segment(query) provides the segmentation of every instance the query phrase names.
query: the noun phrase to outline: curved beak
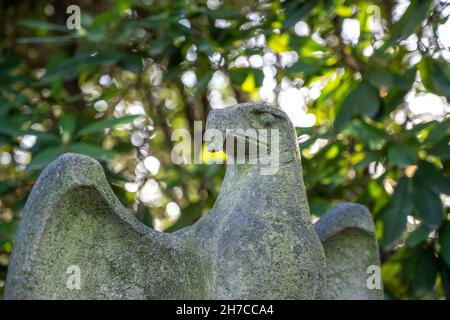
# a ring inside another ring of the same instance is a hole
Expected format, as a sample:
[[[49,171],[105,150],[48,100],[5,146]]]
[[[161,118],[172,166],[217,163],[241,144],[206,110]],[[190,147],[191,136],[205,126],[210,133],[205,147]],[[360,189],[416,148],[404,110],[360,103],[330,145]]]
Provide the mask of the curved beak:
[[[214,134],[213,129],[216,133],[220,132],[223,141],[217,141],[217,139],[212,139],[208,141],[206,147],[209,152],[214,152],[219,151],[224,149],[225,138],[227,133],[227,129],[231,129],[234,128],[230,110],[224,109],[212,109],[208,115],[206,123],[206,130]]]

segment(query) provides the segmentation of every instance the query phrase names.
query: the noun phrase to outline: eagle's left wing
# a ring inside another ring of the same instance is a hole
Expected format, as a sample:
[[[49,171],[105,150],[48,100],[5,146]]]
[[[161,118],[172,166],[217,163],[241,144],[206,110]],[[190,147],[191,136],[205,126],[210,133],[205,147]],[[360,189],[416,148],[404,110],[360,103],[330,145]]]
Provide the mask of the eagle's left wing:
[[[326,299],[367,299],[372,300],[383,299],[383,294],[380,271],[380,259],[374,224],[370,213],[367,208],[359,204],[347,203],[340,203],[324,215],[315,225],[315,229],[324,247],[327,266],[327,288]]]

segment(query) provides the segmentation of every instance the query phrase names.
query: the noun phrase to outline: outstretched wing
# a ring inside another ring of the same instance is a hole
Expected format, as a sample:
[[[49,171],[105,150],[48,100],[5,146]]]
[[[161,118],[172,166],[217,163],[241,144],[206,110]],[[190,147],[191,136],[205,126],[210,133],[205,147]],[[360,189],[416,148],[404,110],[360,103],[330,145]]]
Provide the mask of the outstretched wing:
[[[9,267],[5,289],[5,299],[108,299],[195,298],[190,285],[186,279],[198,279],[197,275],[187,274],[196,270],[184,266],[195,265],[195,259],[186,252],[182,254],[174,236],[153,231],[135,219],[122,205],[111,190],[100,164],[91,158],[76,154],[64,154],[45,169],[35,184],[26,204],[19,227]]]
[[[383,291],[381,287],[381,277],[379,272],[380,260],[374,225],[370,213],[367,208],[359,204],[345,203],[340,203],[323,216],[315,225],[315,229],[324,246],[328,271],[327,278],[327,299],[383,299]]]

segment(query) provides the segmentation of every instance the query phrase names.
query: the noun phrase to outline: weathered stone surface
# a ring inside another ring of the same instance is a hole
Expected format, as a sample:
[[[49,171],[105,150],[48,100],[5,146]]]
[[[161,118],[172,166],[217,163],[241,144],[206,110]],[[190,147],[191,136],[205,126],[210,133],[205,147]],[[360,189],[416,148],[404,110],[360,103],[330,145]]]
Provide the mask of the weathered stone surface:
[[[88,157],[74,154],[65,154],[52,163],[42,174],[35,185],[28,200],[21,220],[7,277],[5,292],[5,298],[33,299],[46,298],[101,298],[125,299],[130,298],[140,299],[153,298],[199,298],[205,296],[206,290],[203,279],[204,273],[196,255],[180,246],[172,235],[159,233],[149,229],[134,218],[118,201],[107,182],[101,165],[96,161]],[[81,290],[68,290],[67,285],[67,268],[73,264],[81,268]]]
[[[378,245],[375,234],[375,228],[370,213],[367,208],[359,204],[347,203],[340,203],[321,218],[315,225],[315,229],[321,240],[326,253],[327,269],[327,286],[326,299],[365,299],[374,300],[383,299],[383,292],[382,288],[376,289],[377,288],[369,289],[367,285],[367,280],[372,273],[367,271],[369,266],[380,266],[380,260],[378,250]]]
[[[294,130],[286,115],[281,111],[262,104],[241,104],[230,108],[212,111],[208,118],[207,127],[216,129],[224,133],[231,128],[278,128],[280,133],[280,168],[274,175],[261,175],[261,164],[228,164],[220,195],[209,213],[192,226],[171,234],[164,234],[151,230],[138,221],[121,205],[109,186],[99,163],[85,156],[74,154],[63,155],[46,168],[34,186],[26,205],[20,224],[8,273],[4,296],[9,299],[73,299],[170,299],[174,298],[197,299],[309,299],[332,298],[380,298],[363,290],[367,277],[356,277],[350,272],[353,265],[359,270],[369,263],[378,263],[378,255],[370,217],[351,207],[335,209],[344,214],[329,213],[315,228],[311,223],[303,179],[302,168]],[[67,289],[67,267],[77,265],[81,270],[81,290]],[[355,244],[362,242],[362,255],[352,254]],[[332,273],[340,280],[333,282]]]

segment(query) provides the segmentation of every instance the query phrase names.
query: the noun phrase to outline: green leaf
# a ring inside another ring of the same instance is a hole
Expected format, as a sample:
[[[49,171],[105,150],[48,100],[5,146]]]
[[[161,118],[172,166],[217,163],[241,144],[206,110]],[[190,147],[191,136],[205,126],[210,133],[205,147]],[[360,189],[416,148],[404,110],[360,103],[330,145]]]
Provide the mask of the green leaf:
[[[0,181],[0,193],[6,193],[9,189],[11,186],[11,184],[9,182],[5,181]]]
[[[425,18],[427,17],[431,7],[433,0],[412,0],[409,6],[401,18],[393,25],[391,33],[389,38],[382,47],[380,51],[383,51],[394,44],[399,40],[405,39],[415,32]]]
[[[253,74],[255,81],[255,85],[256,87],[260,87],[264,78],[263,72],[262,71],[258,69],[246,68],[232,68],[230,71],[231,78],[233,82],[237,84],[242,85],[249,75],[249,74]]]
[[[348,18],[352,17],[354,9],[352,6],[338,5],[337,6],[335,10],[336,10],[336,14],[340,16],[341,17]]]
[[[436,124],[430,131],[427,137],[424,142],[424,144],[430,144],[435,143],[441,140],[442,138],[450,136],[450,118],[447,118],[447,119],[443,121]]]
[[[63,116],[60,121],[60,125],[62,133],[63,138],[63,142],[66,143],[70,140],[70,138],[75,130],[76,126],[76,120],[74,115],[69,113]]]
[[[203,15],[204,14],[213,19],[235,19],[240,17],[240,13],[238,11],[229,9],[211,10],[207,9],[203,11],[201,11]]]
[[[30,171],[39,170],[44,168],[51,162],[59,156],[64,153],[64,149],[63,146],[55,146],[53,147],[48,147],[33,155],[32,159],[30,162],[27,166],[27,170]]]
[[[351,123],[345,130],[344,132],[350,136],[358,140],[363,140],[367,141],[371,150],[379,150],[386,141],[390,139],[389,134],[382,129],[375,126],[359,119],[354,119]]]
[[[439,232],[439,243],[441,247],[440,255],[450,269],[450,221],[446,221],[440,229]]]
[[[255,82],[255,86],[257,87],[261,87],[263,83],[264,78],[264,74],[262,70],[257,69],[253,69],[253,73]]]
[[[450,147],[449,149],[450,143],[450,136],[447,136],[435,144],[430,148],[427,151],[428,153],[439,157],[444,160],[449,160],[450,158]]]
[[[90,29],[96,29],[101,27],[106,26],[116,19],[119,19],[120,16],[118,11],[114,10],[110,10],[110,11],[103,12],[95,16],[95,17],[92,21],[89,26]]]
[[[315,59],[301,59],[290,67],[286,69],[289,74],[296,73],[301,73],[307,76],[309,76],[323,73],[324,69],[324,62],[323,60]]]
[[[446,97],[449,102],[450,100],[450,67],[448,63],[440,60],[434,60],[433,66],[430,71],[431,80],[435,87],[438,94]]]
[[[413,292],[418,296],[422,296],[428,293],[433,289],[436,279],[437,274],[436,259],[432,248],[428,248],[428,249],[420,253],[414,270],[414,275],[413,279],[412,288]]]
[[[337,132],[339,132],[343,130],[351,121],[354,112],[354,108],[353,104],[349,102],[346,98],[343,102],[338,111],[334,121],[334,127]]]
[[[438,121],[433,120],[431,121],[418,124],[411,128],[410,129],[406,129],[404,132],[405,137],[410,138],[416,138],[424,132],[428,132],[433,129],[436,125]]]
[[[8,102],[7,100],[0,96],[0,117],[6,117],[6,116],[8,113],[14,106],[13,104]]]
[[[142,71],[143,69],[142,57],[136,54],[132,54],[134,55],[128,55],[124,56],[122,60],[117,64],[124,69],[134,73],[138,73]]]
[[[171,81],[175,78],[180,76],[181,74],[185,69],[179,66],[178,66],[170,68],[167,72],[164,72],[162,81],[165,83],[167,83]]]
[[[445,96],[449,102],[450,100],[450,67],[447,62],[440,60],[435,60],[429,57],[423,59],[419,64],[419,69],[423,83],[427,89],[439,95]]]
[[[396,187],[389,206],[386,212],[384,212],[382,216],[383,226],[383,230],[382,245],[385,251],[391,249],[401,237],[405,229],[408,215],[411,214],[413,207],[413,202],[410,187],[410,180],[406,177],[402,177],[399,181]]]
[[[439,196],[435,193],[433,191],[423,179],[420,175],[414,175],[413,180],[413,193],[414,205],[417,210],[418,215],[426,226],[433,230],[437,229],[441,226],[443,217],[443,208],[441,200]]]
[[[370,152],[366,152],[365,155],[364,159],[359,162],[355,164],[354,168],[357,169],[363,169],[367,168],[370,164],[370,163],[374,162],[379,161],[382,156],[380,152],[372,151],[368,151]]]
[[[19,24],[26,27],[33,29],[45,30],[52,31],[57,31],[68,32],[69,30],[65,25],[61,25],[48,22],[44,21],[40,21],[32,20],[25,19],[20,21]]]
[[[372,118],[376,115],[379,109],[380,102],[377,90],[367,83],[363,81],[358,88],[358,92],[355,97],[356,101],[359,105],[357,110],[362,114]]]
[[[198,52],[204,53],[204,54],[209,56],[214,52],[213,45],[211,42],[212,41],[207,40],[204,38],[200,38],[197,44]]]
[[[354,113],[359,113],[365,115],[369,117],[373,117],[377,114],[380,105],[380,101],[377,90],[369,84],[363,81],[358,84],[358,86],[347,95],[342,103],[335,120],[334,125],[336,130],[340,131],[345,128],[350,121]]]
[[[406,240],[406,245],[409,247],[414,247],[419,244],[426,240],[431,231],[429,228],[422,224],[420,224],[414,231],[410,233]]]
[[[395,87],[403,91],[409,92],[409,91],[414,83],[417,73],[417,68],[414,66],[404,72],[405,73],[399,74],[394,74],[394,79]]]
[[[0,222],[0,248],[5,242],[9,241],[13,241],[16,233],[16,231],[18,224],[18,220],[16,220],[10,223],[4,223]]]
[[[441,263],[440,271],[442,283],[443,289],[444,287],[445,296],[447,300],[450,300],[450,267],[444,264],[446,263]]]
[[[388,89],[391,89],[394,83],[394,79],[393,75],[389,71],[382,67],[371,63],[366,68],[364,74],[365,72],[365,77],[372,86],[379,88],[384,87]]]
[[[19,38],[18,37],[17,42],[23,44],[64,44],[72,42],[74,42],[80,36],[77,34],[66,34],[68,35],[60,36],[36,37],[27,37]]]
[[[303,19],[305,17],[319,4],[319,0],[305,0],[301,1],[291,0],[283,2],[283,6],[285,15],[285,19],[283,25],[283,29],[289,28],[295,25],[298,21]]]
[[[21,60],[18,56],[14,55],[10,55],[6,56],[0,57],[0,71],[6,73],[16,68],[20,65],[21,61]]]
[[[102,147],[96,145],[85,143],[76,143],[69,146],[68,145],[67,151],[70,152],[78,153],[86,155],[98,160],[110,160],[116,157],[117,155],[116,151],[103,149]]]
[[[87,64],[89,60],[94,60],[97,58],[92,57],[90,53],[79,53],[73,57],[65,60],[59,63],[56,63],[48,68],[46,73],[42,79],[42,83],[43,82],[51,81],[59,78],[66,80],[72,79],[77,77],[82,67]]]
[[[194,93],[194,98],[197,98],[203,96],[207,88],[208,84],[212,77],[212,73],[208,72],[200,77],[199,80],[195,86]]]
[[[450,180],[442,171],[432,164],[426,161],[420,161],[417,172],[415,173],[419,178],[421,182],[426,184],[430,189],[438,195],[443,194],[450,195]]]
[[[388,150],[388,158],[391,163],[397,165],[404,166],[416,163],[418,159],[418,147],[415,145],[407,143],[402,143],[398,144],[390,144]]]
[[[59,140],[58,136],[54,134],[49,132],[45,132],[34,130],[23,130],[9,125],[2,121],[0,121],[0,136],[2,135],[14,137],[19,136],[29,135],[33,135],[37,137],[39,139],[43,141],[54,142],[58,142]]]
[[[141,116],[139,115],[128,115],[119,118],[107,119],[97,121],[90,124],[78,131],[77,135],[80,136],[93,133],[102,132],[104,129],[109,128],[113,128],[119,125],[122,125],[130,122],[134,120],[139,117]]]

